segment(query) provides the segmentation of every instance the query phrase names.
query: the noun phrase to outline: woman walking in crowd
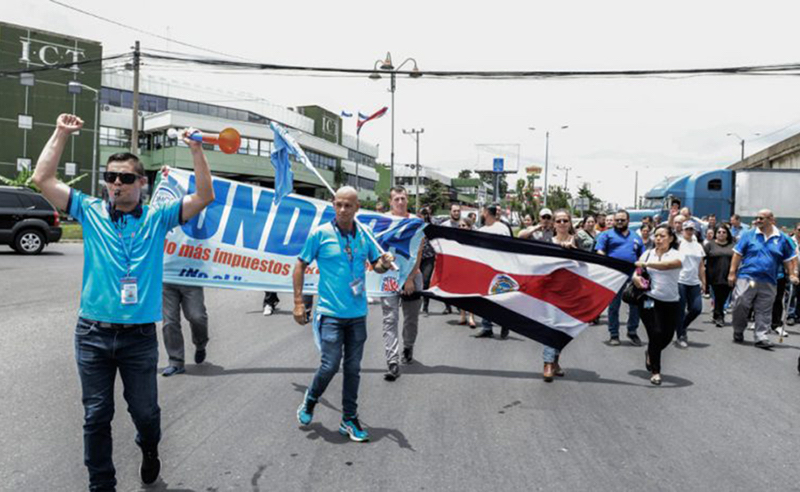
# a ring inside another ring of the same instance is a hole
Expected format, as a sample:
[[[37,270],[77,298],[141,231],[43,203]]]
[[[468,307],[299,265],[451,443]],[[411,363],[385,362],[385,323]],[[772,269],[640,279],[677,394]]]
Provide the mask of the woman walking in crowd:
[[[646,351],[646,368],[651,374],[651,384],[661,385],[661,353],[669,344],[680,321],[680,298],[678,282],[682,264],[681,256],[678,250],[678,239],[670,227],[663,225],[656,228],[654,235],[654,248],[643,253],[636,266],[647,271],[650,280],[646,280],[639,270],[633,275],[633,281],[636,286],[647,291],[640,302],[640,314],[648,335],[648,345]]]
[[[422,256],[420,264],[420,268],[423,278],[423,288],[428,290],[434,268],[435,258],[435,252],[433,248],[427,240],[423,238],[423,243]],[[431,224],[431,213],[429,207],[423,207],[420,211],[420,216],[426,224]],[[427,315],[429,313],[428,309],[429,305],[429,298],[423,296],[422,312]]]
[[[595,228],[596,224],[594,216],[590,214],[579,223],[576,236],[577,247],[582,250],[587,251],[593,251],[595,242]]]
[[[473,314],[462,309],[461,310],[461,317],[459,323],[461,325],[468,324],[470,329],[476,328],[476,323]],[[459,229],[472,230],[471,226],[468,219],[462,219],[459,223]]]
[[[552,242],[565,248],[577,248],[575,232],[572,226],[572,221],[570,213],[564,209],[560,209],[553,213],[555,229],[555,234],[552,239]],[[544,381],[549,382],[553,381],[554,376],[563,377],[565,374],[559,364],[560,350],[545,345],[543,351],[544,366],[543,375]]]
[[[706,280],[712,292],[713,298],[713,319],[716,327],[724,327],[724,306],[732,290],[727,279],[733,254],[733,240],[730,230],[727,225],[723,224],[716,227],[714,234],[714,240],[703,246],[706,254]]]
[[[701,243],[697,240],[695,230],[695,221],[688,220],[683,223],[682,231],[683,237],[679,247],[682,263],[679,280],[680,304],[680,322],[678,326],[677,343],[680,348],[688,348],[688,339],[687,332],[688,326],[702,313],[702,294],[706,289],[706,275],[704,262],[705,252]]]
[[[652,248],[654,244],[651,234],[652,227],[648,224],[642,224],[639,230],[639,234],[642,239],[644,250],[645,251]]]

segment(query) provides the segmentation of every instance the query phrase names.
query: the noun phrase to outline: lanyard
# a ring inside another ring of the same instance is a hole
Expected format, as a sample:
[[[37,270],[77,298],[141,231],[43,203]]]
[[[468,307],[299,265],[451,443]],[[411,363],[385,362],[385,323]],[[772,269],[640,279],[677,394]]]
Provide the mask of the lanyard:
[[[126,243],[123,232],[125,227],[127,224],[127,217],[125,217],[120,220],[124,222],[121,226],[116,222],[113,223],[116,230],[124,257],[124,259],[126,266],[126,276],[130,276],[132,265],[132,258],[133,242],[141,227],[141,223],[137,224],[137,226],[130,234],[130,239],[129,243]]]
[[[337,238],[341,249],[347,256],[350,269],[351,278],[356,281],[356,277],[354,269],[354,261],[355,253],[353,248],[355,247],[357,236],[357,230],[354,230],[354,234],[346,233],[340,229],[334,218],[333,224],[337,234]],[[356,227],[355,222],[352,227]],[[352,243],[351,240],[351,235],[352,237]]]

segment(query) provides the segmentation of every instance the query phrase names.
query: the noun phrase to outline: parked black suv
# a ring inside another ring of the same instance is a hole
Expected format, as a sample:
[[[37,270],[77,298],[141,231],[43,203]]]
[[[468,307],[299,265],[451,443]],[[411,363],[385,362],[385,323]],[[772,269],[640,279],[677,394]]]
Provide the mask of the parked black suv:
[[[43,196],[27,188],[19,187],[0,186],[0,244],[8,244],[20,254],[37,254],[41,252],[46,244],[59,241],[62,235],[58,212]]]

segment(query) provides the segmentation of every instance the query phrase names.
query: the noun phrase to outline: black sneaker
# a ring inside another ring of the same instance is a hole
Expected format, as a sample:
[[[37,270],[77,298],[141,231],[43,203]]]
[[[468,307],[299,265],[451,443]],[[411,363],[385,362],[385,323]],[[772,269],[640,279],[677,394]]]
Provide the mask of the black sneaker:
[[[206,358],[206,350],[204,349],[199,349],[195,352],[194,359],[194,360],[196,364],[200,364],[204,362]]]
[[[620,340],[618,336],[611,336],[608,343],[611,346],[619,346],[620,344]]]
[[[632,334],[628,334],[628,338],[630,341],[632,345],[639,347],[643,345],[641,340],[640,338],[637,334],[633,333]]]
[[[733,336],[733,342],[736,343],[743,343],[744,341],[744,334],[742,333],[734,333]]]
[[[159,477],[161,466],[161,462],[159,458],[157,449],[151,450],[146,450],[142,449],[143,456],[140,468],[140,475],[142,482],[146,485],[153,484]]]
[[[500,336],[501,339],[507,339],[509,335],[509,329],[505,327],[501,327]]]
[[[474,338],[493,338],[493,331],[483,330],[478,333],[474,335],[471,336]]]
[[[406,347],[403,349],[402,356],[402,362],[405,364],[411,364],[413,361],[413,347]]]
[[[400,377],[400,372],[398,363],[391,362],[393,363],[389,363],[387,372],[384,375],[384,379],[387,381],[394,381]]]

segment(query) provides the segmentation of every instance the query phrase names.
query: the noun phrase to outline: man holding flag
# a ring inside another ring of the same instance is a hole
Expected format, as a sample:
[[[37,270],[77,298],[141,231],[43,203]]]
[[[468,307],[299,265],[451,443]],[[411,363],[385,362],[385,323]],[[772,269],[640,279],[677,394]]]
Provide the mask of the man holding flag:
[[[298,422],[304,426],[311,423],[315,406],[338,370],[344,356],[342,404],[343,414],[339,432],[354,441],[361,442],[369,440],[369,434],[360,424],[357,412],[357,399],[360,380],[360,366],[367,334],[366,324],[367,302],[365,287],[366,261],[370,263],[376,273],[386,273],[394,259],[391,253],[380,254],[376,245],[367,237],[368,233],[356,225],[355,216],[360,206],[355,188],[347,186],[339,189],[334,198],[335,220],[321,225],[309,236],[299,257],[293,272],[294,320],[304,326],[308,321],[303,300],[303,289],[306,268],[316,260],[319,271],[319,298],[314,321],[315,336],[321,353],[321,363],[297,413]]]

